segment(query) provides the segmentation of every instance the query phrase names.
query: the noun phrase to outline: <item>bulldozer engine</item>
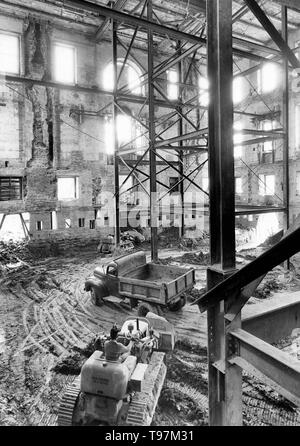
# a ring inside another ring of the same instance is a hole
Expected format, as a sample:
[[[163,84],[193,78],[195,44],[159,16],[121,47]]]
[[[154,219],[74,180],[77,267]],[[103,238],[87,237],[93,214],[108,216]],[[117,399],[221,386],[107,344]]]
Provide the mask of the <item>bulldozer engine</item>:
[[[82,368],[81,375],[81,391],[85,393],[90,394],[108,397],[117,400],[121,400],[126,396],[128,383],[130,376],[130,369],[123,363],[108,361],[102,358],[101,352],[95,351],[89,359],[85,363]],[[132,362],[136,363],[136,357],[130,356]]]
[[[157,402],[166,376],[165,353],[174,343],[174,334],[169,323],[163,318],[150,314],[148,318],[130,316],[123,325],[117,341],[125,344],[134,340],[130,354],[123,363],[116,361],[109,361],[105,359],[103,354],[104,342],[110,337],[100,334],[96,337],[98,348],[84,364],[81,369],[81,373],[67,388],[64,394],[60,405],[58,417],[58,425],[64,426],[75,425],[150,425],[152,420]],[[160,348],[160,343],[164,344],[165,350]]]

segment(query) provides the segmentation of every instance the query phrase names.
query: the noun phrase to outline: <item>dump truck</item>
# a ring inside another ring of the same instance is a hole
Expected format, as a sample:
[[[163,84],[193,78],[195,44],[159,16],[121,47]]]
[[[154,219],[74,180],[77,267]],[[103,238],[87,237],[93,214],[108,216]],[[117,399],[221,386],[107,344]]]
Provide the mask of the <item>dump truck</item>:
[[[175,338],[174,327],[165,319],[148,311],[147,318],[131,317],[127,318],[122,327],[116,340],[126,346],[132,341],[130,355],[122,362],[118,360],[113,361],[105,358],[104,351],[104,345],[109,336],[103,335],[97,338],[97,348],[83,365],[79,376],[75,378],[73,382],[67,386],[60,402],[57,422],[59,426],[89,426],[94,425],[101,426],[105,425],[122,426],[146,426],[151,424],[156,407],[166,375],[166,353],[174,350]]]
[[[187,269],[174,266],[168,266],[146,261],[146,255],[144,251],[139,251],[131,254],[124,255],[113,260],[103,267],[96,267],[93,274],[86,279],[85,284],[85,290],[90,292],[94,303],[99,306],[103,303],[105,297],[110,296],[114,296],[123,299],[129,299],[132,308],[138,306],[138,315],[143,316],[149,311],[160,312],[156,310],[168,309],[172,311],[177,311],[184,306],[186,302],[185,293],[194,287],[195,281],[195,271],[193,268]]]

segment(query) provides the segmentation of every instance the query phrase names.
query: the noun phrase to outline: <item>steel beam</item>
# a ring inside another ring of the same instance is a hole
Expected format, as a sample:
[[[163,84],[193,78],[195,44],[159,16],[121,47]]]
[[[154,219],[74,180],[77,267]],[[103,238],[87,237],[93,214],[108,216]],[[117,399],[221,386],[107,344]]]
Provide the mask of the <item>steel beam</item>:
[[[95,41],[98,42],[100,41],[102,37],[109,27],[110,23],[110,19],[105,19],[97,31],[95,37]],[[121,10],[125,5],[127,1],[128,0],[116,0],[116,1],[113,6],[113,9],[116,9]]]
[[[284,136],[280,134],[278,135],[271,136],[265,137],[261,137],[248,140],[237,143],[234,145],[241,146],[246,146],[254,144],[261,144],[270,141],[281,139],[284,137]]]
[[[210,246],[211,266],[208,270],[207,284],[208,290],[235,270],[235,224],[234,179],[233,134],[232,66],[233,62],[232,51],[232,0],[207,0],[208,70],[208,77],[210,81],[209,128],[209,151],[210,239]],[[227,331],[241,326],[240,312],[231,323],[227,323],[224,318],[225,307],[223,302],[218,302],[207,311],[208,337],[209,400],[209,425],[242,425],[241,380],[241,372],[236,366],[232,366],[226,361],[227,355]],[[225,363],[223,373],[215,367],[216,362],[221,362]]]
[[[138,17],[113,9],[85,0],[64,0],[64,7],[79,8],[93,13],[97,13],[105,18],[109,18],[122,23],[133,26],[138,26],[144,29],[163,35],[167,35],[175,40],[181,40],[193,43],[203,44],[206,45],[206,39],[171,28],[157,23],[151,20]],[[244,51],[234,47],[234,51],[237,56],[258,60],[260,59],[260,57],[250,52]],[[253,42],[248,42],[243,39],[235,38],[234,41],[239,45],[245,46],[250,45],[253,47]],[[271,47],[270,52],[272,53],[273,49]],[[259,44],[257,48],[259,50]]]
[[[119,166],[118,143],[117,122],[117,118],[118,110],[116,105],[117,101],[116,97],[118,81],[117,70],[117,23],[113,21],[112,26],[112,57],[113,67],[114,89],[113,121],[114,137],[114,171],[115,211],[115,243],[117,248],[120,242],[120,207],[119,186]]]
[[[172,67],[185,58],[189,56],[192,52],[196,52],[201,46],[204,46],[201,44],[194,44],[194,45],[187,49],[184,53],[176,55],[176,54],[169,58],[162,66],[160,64],[158,67],[154,68],[153,77],[153,78],[157,78],[162,74],[166,72],[166,70]],[[141,77],[139,81],[139,85],[146,85],[148,81],[148,73],[144,73]],[[125,85],[120,88],[120,92],[125,91],[126,93],[125,87],[127,86]]]
[[[235,211],[235,215],[237,216],[246,215],[256,215],[260,214],[282,212],[286,212],[286,208],[284,207],[273,207],[269,206],[271,207],[256,207],[249,209],[245,209],[237,211]],[[241,205],[242,208],[246,207],[243,205]],[[236,206],[237,208],[239,207],[237,206]]]
[[[184,179],[183,175],[184,171],[184,167],[183,163],[184,159],[182,149],[179,153],[179,159],[180,163],[179,165],[180,175],[179,188],[181,203],[181,216],[180,220],[181,222],[179,232],[180,230],[180,237],[184,237],[185,216],[184,215]],[[179,108],[179,115],[180,117],[178,121],[177,129],[179,136],[183,136],[183,120],[181,116],[183,112],[182,108]],[[179,83],[181,83],[185,80],[183,74],[183,65],[181,60],[180,60],[177,67],[179,75]],[[179,96],[180,102],[183,102],[183,90],[181,87]],[[182,42],[178,41],[177,48],[181,56],[181,43]],[[179,146],[182,147],[183,146],[182,142],[179,142]]]
[[[141,164],[143,159],[146,155],[148,153],[149,149],[147,149],[141,157],[134,165],[133,167],[129,166],[127,166],[131,168],[131,170],[130,171],[121,185],[120,188],[126,183],[128,179],[138,166],[139,165]],[[123,155],[122,152],[121,155]],[[119,194],[119,191],[118,192]]]
[[[153,30],[148,27],[148,86],[149,108],[149,145],[150,151],[149,158],[150,164],[149,168],[150,172],[150,212],[151,234],[151,258],[154,263],[158,260],[158,238],[157,227],[158,223],[157,206],[156,194],[157,190],[156,183],[156,159],[155,136],[155,118],[154,97],[153,76],[154,72],[153,61],[154,54],[153,45]],[[147,17],[148,21],[152,21],[152,0],[148,0],[147,9]]]
[[[200,298],[193,302],[193,305],[198,304],[201,311],[204,311],[213,306],[217,303],[235,294],[245,286],[262,275],[268,272],[276,266],[283,262],[287,259],[300,251],[300,228],[297,228],[278,242],[277,244],[262,254],[250,263],[243,267],[221,283],[217,285]]]
[[[276,383],[280,387],[288,392],[300,401],[300,367],[299,362],[286,353],[256,337],[242,329],[235,329],[229,333],[235,344],[234,351],[230,363],[235,364],[251,373],[249,365]]]
[[[206,195],[208,195],[208,193],[186,175],[183,173],[170,162],[169,161],[165,159],[156,152],[156,156],[162,160],[162,161],[168,165],[180,175],[185,179],[187,180]]]
[[[300,68],[300,62],[295,55],[282,36],[275,27],[255,0],[244,0],[244,1],[257,19],[261,24],[274,42],[282,52],[289,62],[293,68]]]
[[[178,185],[184,184],[183,183],[185,178],[184,178],[182,174],[180,180],[171,187],[166,194],[161,197],[160,197],[158,201],[160,201],[167,195]],[[201,170],[208,160],[206,160],[201,164],[197,166],[197,167],[187,174],[187,178],[189,178],[192,174],[196,172]],[[183,209],[184,211],[184,207],[182,204],[181,207],[183,216],[184,214]],[[197,172],[198,175],[199,172]],[[195,177],[194,178],[195,180]]]
[[[290,96],[289,91],[289,65],[287,57],[284,58],[283,83],[283,107],[282,111],[283,123],[283,127],[285,132],[283,148],[283,198],[284,204],[286,208],[285,217],[285,229],[288,230],[289,226],[289,220],[290,216],[289,207],[290,202],[289,193],[290,188],[289,185],[289,121],[289,100]],[[282,8],[282,32],[283,38],[288,46],[288,16],[287,9],[284,5]],[[288,259],[287,264],[288,269],[289,267],[289,261]]]
[[[293,9],[298,10],[300,13],[300,7],[299,0],[270,0],[272,1],[279,4],[287,7]]]
[[[200,139],[205,136],[208,132],[208,128],[204,128],[204,129],[193,131],[195,132],[188,133],[181,136],[178,136],[164,140],[160,142],[156,142],[155,145],[156,149],[170,144],[193,139]]]

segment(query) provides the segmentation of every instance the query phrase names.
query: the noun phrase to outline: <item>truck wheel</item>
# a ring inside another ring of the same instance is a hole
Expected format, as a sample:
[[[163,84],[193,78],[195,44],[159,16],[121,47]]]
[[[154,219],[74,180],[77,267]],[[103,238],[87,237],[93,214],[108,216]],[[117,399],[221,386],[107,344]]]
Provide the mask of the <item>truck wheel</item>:
[[[94,288],[92,287],[90,291],[91,297],[92,302],[97,306],[101,306],[103,302],[101,298],[98,297],[96,292]]]
[[[171,305],[168,307],[170,311],[175,312],[180,310],[186,303],[186,298],[185,296],[181,296],[181,297],[175,304]]]
[[[155,308],[150,305],[146,303],[139,303],[137,310],[137,316],[142,317],[146,317],[146,316],[148,312],[152,312],[157,314],[157,312]]]

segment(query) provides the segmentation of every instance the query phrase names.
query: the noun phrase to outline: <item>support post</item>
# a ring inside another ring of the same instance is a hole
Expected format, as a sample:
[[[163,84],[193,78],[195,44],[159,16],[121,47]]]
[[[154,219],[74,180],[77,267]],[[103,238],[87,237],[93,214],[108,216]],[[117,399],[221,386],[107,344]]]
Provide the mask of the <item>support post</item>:
[[[284,63],[283,74],[284,78],[283,82],[283,129],[284,133],[283,152],[283,195],[284,205],[286,209],[285,212],[285,230],[289,230],[289,218],[290,220],[289,211],[289,62],[287,56],[284,56]],[[288,16],[287,7],[282,6],[282,36],[288,46]],[[290,263],[289,258],[286,263],[287,270],[290,268]]]
[[[113,120],[114,138],[114,179],[115,201],[115,244],[117,248],[120,242],[120,208],[119,185],[119,166],[118,145],[117,122],[117,115],[118,111],[117,104],[117,91],[118,87],[117,82],[118,82],[117,69],[117,23],[113,20],[112,29],[112,52],[113,66],[114,88]]]
[[[179,156],[179,160],[180,162],[179,166],[180,174],[180,178],[179,189],[181,201],[180,205],[181,207],[181,221],[180,225],[179,232],[180,237],[184,237],[184,226],[185,222],[184,215],[184,177],[183,179],[184,167],[183,163],[184,159],[183,152],[181,149]],[[178,75],[180,93],[179,98],[181,104],[183,101],[183,91],[182,84],[184,80],[183,77],[183,65],[181,59],[178,64],[178,71],[179,77]],[[183,111],[181,106],[180,111],[178,123],[178,134],[180,138],[183,134],[183,120],[182,116]],[[178,41],[177,46],[180,56],[181,54],[180,48],[182,42]],[[179,143],[179,147],[183,147],[183,143],[181,140]]]
[[[153,31],[149,27],[148,32],[148,86],[149,108],[149,143],[150,151],[149,156],[150,166],[150,213],[151,235],[151,260],[156,262],[158,259],[157,241],[158,243],[157,228],[158,217],[157,213],[156,184],[156,160],[155,137],[155,119],[154,98],[153,75]],[[147,18],[150,22],[152,19],[152,0],[149,0],[147,8]]]
[[[210,83],[209,127],[209,161],[210,195],[210,244],[211,266],[208,270],[207,283],[208,290],[233,273],[235,269],[235,222],[234,179],[233,137],[232,62],[232,0],[207,0],[208,66],[208,76]],[[230,347],[228,343],[230,329],[240,327],[241,319],[239,311],[230,323],[225,317],[227,309],[222,301],[207,310],[208,324],[208,352],[209,374],[209,425],[242,425],[241,376],[241,369],[235,365],[229,364]]]

